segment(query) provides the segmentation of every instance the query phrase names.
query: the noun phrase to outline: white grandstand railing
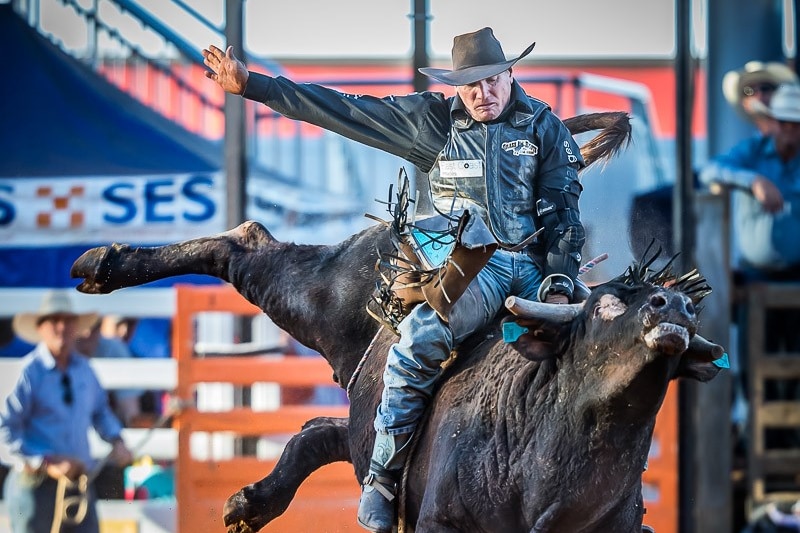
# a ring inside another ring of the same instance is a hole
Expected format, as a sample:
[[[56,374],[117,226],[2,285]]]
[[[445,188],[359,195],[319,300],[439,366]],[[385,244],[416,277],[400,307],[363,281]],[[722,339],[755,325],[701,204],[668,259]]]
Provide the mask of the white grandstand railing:
[[[71,297],[77,312],[96,312],[102,314],[116,314],[126,316],[131,316],[157,318],[172,318],[175,312],[175,294],[172,288],[137,288],[121,289],[105,295],[96,295],[84,294],[77,291],[71,291]],[[0,288],[0,317],[6,317],[25,312],[36,312],[46,291],[51,290],[46,288]]]

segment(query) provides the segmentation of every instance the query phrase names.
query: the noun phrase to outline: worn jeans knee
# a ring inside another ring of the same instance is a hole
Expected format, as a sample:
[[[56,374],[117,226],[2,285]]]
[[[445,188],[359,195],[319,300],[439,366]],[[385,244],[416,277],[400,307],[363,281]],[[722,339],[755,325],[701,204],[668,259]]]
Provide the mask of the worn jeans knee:
[[[397,326],[401,338],[389,350],[384,376],[384,389],[374,424],[377,431],[390,434],[401,434],[413,431],[428,402],[441,371],[441,364],[448,358],[453,347],[490,322],[504,304],[505,298],[512,294],[534,299],[542,278],[541,273],[529,257],[524,254],[501,251],[494,254],[487,265],[472,282],[462,296],[455,304],[449,317],[449,323],[445,323],[426,302],[419,305]]]
[[[448,326],[427,303],[422,303],[412,310],[398,326],[400,338],[389,350],[386,367],[384,371],[384,389],[375,422],[375,429],[383,433],[396,434],[408,433],[413,430],[427,403],[441,369],[441,363],[448,357],[453,345],[453,336]]]

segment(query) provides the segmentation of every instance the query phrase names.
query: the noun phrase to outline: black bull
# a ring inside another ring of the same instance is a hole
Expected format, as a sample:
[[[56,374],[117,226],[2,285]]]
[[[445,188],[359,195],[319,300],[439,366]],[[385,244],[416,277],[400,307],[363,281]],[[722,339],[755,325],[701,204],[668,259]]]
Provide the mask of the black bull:
[[[717,373],[710,360],[722,351],[695,335],[697,328],[696,301],[704,292],[664,275],[650,279],[635,268],[632,274],[594,289],[582,309],[564,307],[567,316],[538,311],[524,323],[531,333],[519,340],[519,351],[501,341],[499,323],[467,339],[454,363],[444,371],[432,405],[417,435],[402,502],[405,528],[417,531],[600,531],[639,532],[642,518],[641,476],[655,420],[670,379],[684,376],[707,381]],[[249,222],[222,234],[159,247],[139,248],[116,244],[87,251],[73,264],[71,276],[85,279],[77,289],[91,293],[103,293],[175,275],[201,272],[228,281],[247,299],[262,309],[277,325],[325,357],[333,369],[335,382],[347,386],[378,327],[364,310],[376,281],[377,250],[390,248],[388,229],[374,226],[334,246],[299,245],[277,241],[259,223]],[[382,330],[351,388],[350,419],[311,419],[289,442],[273,473],[238,492],[226,503],[225,522],[231,532],[256,531],[286,510],[301,482],[317,468],[335,461],[352,461],[357,479],[365,477],[374,435],[372,424],[382,387],[381,375],[392,334]]]

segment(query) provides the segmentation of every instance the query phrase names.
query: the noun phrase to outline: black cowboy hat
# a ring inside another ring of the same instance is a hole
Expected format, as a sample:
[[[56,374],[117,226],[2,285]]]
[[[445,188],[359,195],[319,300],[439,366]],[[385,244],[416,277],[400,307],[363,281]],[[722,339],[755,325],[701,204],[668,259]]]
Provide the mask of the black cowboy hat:
[[[489,26],[475,32],[456,36],[453,43],[452,56],[453,70],[442,69],[429,67],[420,68],[419,72],[448,85],[456,86],[465,85],[499,74],[510,68],[518,61],[530,53],[533,49],[536,43],[532,44],[527,48],[515,59],[507,60],[500,44]]]

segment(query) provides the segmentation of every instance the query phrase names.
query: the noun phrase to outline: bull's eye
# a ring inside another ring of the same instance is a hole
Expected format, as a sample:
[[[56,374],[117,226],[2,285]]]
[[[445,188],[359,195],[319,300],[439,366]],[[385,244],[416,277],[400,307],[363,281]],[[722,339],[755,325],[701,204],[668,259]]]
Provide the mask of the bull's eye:
[[[657,308],[665,306],[667,303],[666,298],[660,292],[651,296],[649,300],[649,303],[652,307]]]
[[[695,307],[692,302],[693,301],[689,300],[686,305],[686,310],[688,314],[693,315],[695,314]]]

